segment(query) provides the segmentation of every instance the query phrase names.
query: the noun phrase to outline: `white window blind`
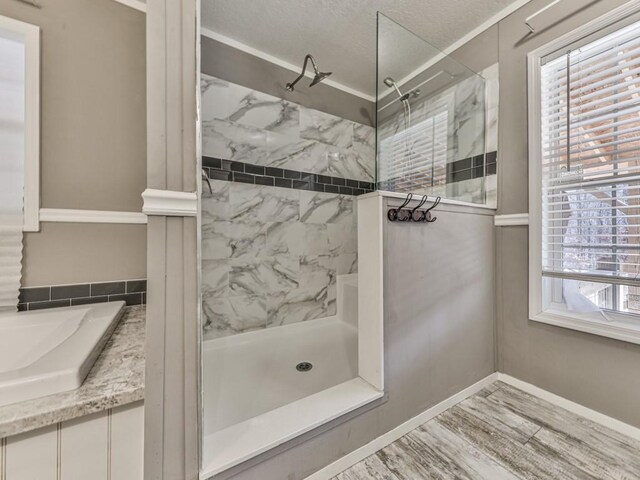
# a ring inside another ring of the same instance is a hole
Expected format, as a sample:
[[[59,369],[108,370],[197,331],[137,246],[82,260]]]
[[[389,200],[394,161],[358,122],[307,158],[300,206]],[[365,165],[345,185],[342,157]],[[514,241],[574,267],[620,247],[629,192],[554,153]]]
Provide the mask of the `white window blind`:
[[[554,54],[541,68],[542,236],[542,273],[546,276],[593,281],[611,284],[640,285],[640,23],[635,23],[572,50],[563,50],[560,56]]]
[[[396,191],[409,191],[423,187],[428,187],[446,184],[446,168],[448,147],[447,143],[448,133],[448,110],[443,110],[426,117],[413,125],[408,125],[402,130],[380,142],[380,152],[381,164],[380,179],[384,181],[393,181]]]

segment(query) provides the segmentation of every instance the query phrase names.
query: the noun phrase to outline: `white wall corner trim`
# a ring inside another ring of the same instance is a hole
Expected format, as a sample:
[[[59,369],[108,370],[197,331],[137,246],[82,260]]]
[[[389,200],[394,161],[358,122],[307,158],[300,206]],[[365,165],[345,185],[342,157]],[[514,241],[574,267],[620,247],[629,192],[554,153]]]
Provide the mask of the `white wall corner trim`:
[[[143,213],[137,212],[115,211],[82,210],[70,209],[58,209],[42,208],[40,211],[40,221],[45,222],[76,223],[98,223],[121,224],[147,224],[147,218]]]
[[[514,214],[496,215],[494,221],[494,226],[525,226],[529,225],[529,213],[520,213],[518,214]]]
[[[498,373],[498,380],[503,382],[571,412],[584,417],[592,421],[637,440],[640,440],[640,429],[631,425],[579,404],[557,395],[531,384],[515,378],[503,373]]]
[[[114,0],[117,2],[134,9],[146,13],[147,7],[146,2],[142,0]]]
[[[340,458],[322,469],[307,477],[306,480],[329,480],[350,467],[400,438],[424,423],[460,402],[478,392],[498,379],[498,373],[493,373],[432,407],[372,441],[356,450]]]
[[[183,192],[167,190],[147,189],[142,193],[143,202],[144,200],[142,212],[147,215],[174,216],[197,216],[197,194],[194,192]]]

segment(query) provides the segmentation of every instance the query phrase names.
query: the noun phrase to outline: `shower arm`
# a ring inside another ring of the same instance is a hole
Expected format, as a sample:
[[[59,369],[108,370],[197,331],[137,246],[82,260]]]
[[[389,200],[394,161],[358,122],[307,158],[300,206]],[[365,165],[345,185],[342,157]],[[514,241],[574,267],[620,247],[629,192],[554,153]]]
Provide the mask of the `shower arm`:
[[[315,60],[311,54],[307,54],[305,57],[302,71],[298,77],[292,82],[286,84],[286,89],[292,92],[296,83],[303,78],[306,71],[308,61],[311,60],[312,65],[317,76],[320,73],[316,64]]]

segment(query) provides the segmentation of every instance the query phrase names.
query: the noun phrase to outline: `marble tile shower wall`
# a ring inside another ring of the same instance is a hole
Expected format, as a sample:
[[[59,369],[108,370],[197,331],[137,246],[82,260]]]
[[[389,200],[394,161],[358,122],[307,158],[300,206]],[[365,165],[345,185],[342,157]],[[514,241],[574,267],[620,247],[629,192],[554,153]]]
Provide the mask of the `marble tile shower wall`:
[[[336,315],[336,275],[357,272],[357,225],[355,196],[232,182],[211,180],[212,194],[205,188],[202,200],[202,273],[204,334],[207,339]],[[242,162],[373,182],[375,161],[374,129],[208,76],[202,75],[203,155]]]
[[[204,156],[238,161],[263,166],[274,167],[373,182],[375,173],[375,132],[374,128],[303,106],[206,75],[202,73],[202,152]]]

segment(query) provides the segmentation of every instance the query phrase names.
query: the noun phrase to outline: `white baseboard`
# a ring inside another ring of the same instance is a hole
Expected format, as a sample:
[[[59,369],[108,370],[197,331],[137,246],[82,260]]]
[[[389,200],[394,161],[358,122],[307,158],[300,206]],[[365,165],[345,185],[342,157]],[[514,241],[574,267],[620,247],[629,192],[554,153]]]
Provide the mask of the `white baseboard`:
[[[616,419],[564,398],[528,383],[505,374],[499,372],[498,380],[524,391],[583,417],[623,434],[640,441],[640,429]]]
[[[304,480],[326,480],[330,479],[400,438],[414,429],[477,392],[488,385],[498,380],[517,388],[606,427],[640,441],[640,429],[559,396],[528,383],[517,379],[506,374],[496,372],[434,406],[356,450],[348,454],[309,476]]]
[[[395,441],[424,423],[484,388],[498,379],[498,374],[494,373],[448,398],[372,441],[356,450],[348,454],[329,465],[307,477],[306,480],[328,480],[362,460]]]

